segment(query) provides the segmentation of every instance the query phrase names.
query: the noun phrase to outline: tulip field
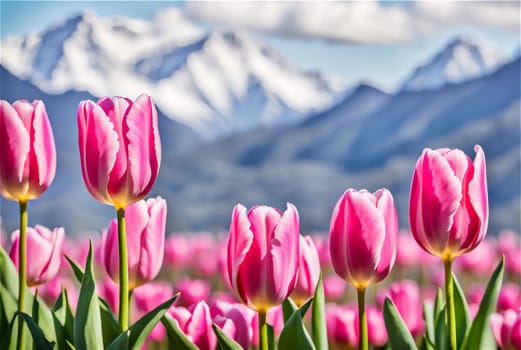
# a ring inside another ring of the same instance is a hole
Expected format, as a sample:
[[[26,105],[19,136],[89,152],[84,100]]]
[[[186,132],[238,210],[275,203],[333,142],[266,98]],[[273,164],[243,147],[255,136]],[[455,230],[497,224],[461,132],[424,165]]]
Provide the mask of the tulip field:
[[[519,233],[511,231],[487,232],[489,212],[485,150],[476,144],[473,158],[458,149],[425,149],[412,170],[408,222],[399,222],[392,194],[386,188],[371,190],[347,188],[340,196],[331,214],[330,226],[319,232],[301,232],[298,207],[288,202],[284,209],[261,204],[248,208],[239,203],[230,209],[229,230],[224,232],[166,232],[167,199],[148,197],[161,166],[161,150],[156,109],[150,96],[142,94],[136,100],[120,97],[104,97],[97,101],[81,101],[78,105],[78,143],[84,184],[94,200],[114,207],[114,217],[101,232],[86,232],[72,237],[61,227],[49,228],[30,222],[30,204],[51,186],[57,166],[53,134],[43,101],[0,102],[0,192],[5,199],[20,203],[20,229],[0,235],[0,349],[282,349],[466,349],[521,349],[521,242]]]

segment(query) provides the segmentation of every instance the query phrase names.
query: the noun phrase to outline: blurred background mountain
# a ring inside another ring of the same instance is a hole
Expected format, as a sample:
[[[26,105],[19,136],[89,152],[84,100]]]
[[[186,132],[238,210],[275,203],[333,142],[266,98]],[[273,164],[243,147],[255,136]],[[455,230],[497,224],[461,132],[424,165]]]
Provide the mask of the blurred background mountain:
[[[151,194],[164,196],[168,202],[168,230],[227,230],[232,208],[238,201],[246,205],[265,204],[283,208],[288,200],[299,208],[302,231],[326,231],[335,202],[346,188],[391,189],[397,203],[401,226],[408,227],[407,211],[410,181],[415,162],[424,148],[459,147],[472,157],[474,144],[481,144],[486,153],[491,213],[489,231],[495,233],[503,229],[520,230],[521,194],[521,61],[518,48],[512,54],[499,49],[475,34],[453,35],[439,46],[429,59],[419,62],[392,88],[383,88],[376,82],[346,82],[337,76],[299,67],[261,35],[256,35],[242,26],[200,26],[206,15],[204,4],[187,9],[169,9],[147,21],[123,16],[100,16],[92,11],[85,11],[48,26],[38,33],[1,36],[0,97],[10,102],[20,98],[44,100],[53,127],[58,155],[58,166],[55,181],[41,199],[30,202],[30,225],[64,226],[69,233],[102,229],[114,215],[112,208],[98,203],[87,192],[82,181],[77,144],[76,110],[79,101],[107,95],[121,95],[133,98],[143,92],[149,93],[157,104],[163,153],[160,174]],[[1,199],[1,223],[9,232],[18,226],[18,208],[16,203]],[[345,42],[354,42],[346,37],[332,39]]]

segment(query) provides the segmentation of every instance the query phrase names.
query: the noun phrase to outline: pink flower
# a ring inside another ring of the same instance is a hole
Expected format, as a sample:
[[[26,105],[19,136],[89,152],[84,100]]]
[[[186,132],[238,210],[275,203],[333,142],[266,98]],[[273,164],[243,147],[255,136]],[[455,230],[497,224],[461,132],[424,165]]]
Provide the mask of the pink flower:
[[[490,325],[497,344],[503,350],[516,350],[521,349],[521,308],[516,311],[510,309],[501,314],[492,314],[490,318]]]
[[[165,230],[166,222],[166,201],[160,197],[148,199],[147,201],[142,200],[134,204],[128,206],[125,212],[125,219],[127,234],[127,238],[129,278],[129,288],[131,290],[155,278],[159,272],[162,264],[164,253]],[[102,239],[103,261],[105,269],[110,277],[117,283],[119,280],[119,261],[118,238],[118,227],[117,222],[114,218],[110,223],[106,233]]]
[[[321,271],[319,258],[317,250],[310,236],[300,236],[300,253],[297,283],[291,297],[296,303],[297,305],[301,305],[308,299],[314,295],[315,289],[319,279]]]
[[[133,313],[136,321],[145,314],[151,311],[162,303],[166,301],[173,296],[173,291],[171,286],[163,282],[151,282],[135,289],[133,294],[133,298],[136,309],[137,312]],[[165,339],[166,331],[161,323],[158,323],[151,332],[148,338],[155,341],[161,341]]]
[[[157,113],[151,98],[147,94],[142,94],[133,103],[129,98],[117,97],[103,97],[96,103],[88,100],[80,102],[77,114],[79,137],[79,145],[81,164],[84,181],[88,190],[93,197],[102,203],[113,205],[118,209],[123,208],[144,198],[150,191],[156,179],[159,169],[161,158],[161,148],[158,128]]]
[[[11,106],[6,100],[0,100],[0,193],[7,199],[24,202],[39,197],[50,185],[54,179],[56,168],[56,152],[52,129],[43,102],[36,100],[31,103],[25,100],[16,101]]]
[[[188,277],[184,277],[175,283],[175,290],[181,293],[175,301],[176,306],[184,306],[188,307],[202,300],[206,300],[210,294],[211,287],[210,283],[206,280],[196,279],[192,279]]]
[[[229,281],[234,290],[247,305],[257,311],[266,312],[270,307],[280,304],[293,290],[296,282],[299,257],[299,221],[297,209],[288,202],[286,211],[282,213],[276,209],[266,206],[255,206],[247,212],[245,207],[240,204],[236,205],[233,211],[228,242],[228,251],[227,268]]]
[[[334,274],[324,277],[324,288],[325,298],[328,300],[337,300],[341,298],[344,294],[346,290],[346,285],[345,281],[335,274]]]
[[[388,290],[380,295],[379,298],[380,305],[382,306],[385,296],[389,296],[395,305],[400,315],[404,321],[412,335],[416,337],[423,333],[425,326],[423,318],[422,301],[420,297],[420,290],[416,282],[409,280],[401,280],[403,281],[393,283]]]
[[[497,304],[497,311],[500,312],[504,311],[508,309],[512,309],[516,310],[521,308],[521,290],[519,285],[515,283],[507,283],[502,286],[499,294]]]
[[[489,275],[491,274],[495,266],[498,262],[499,258],[496,254],[496,248],[493,242],[489,239],[482,241],[480,245],[476,247],[473,251],[463,255],[457,260],[455,265],[465,271],[470,272],[478,276]]]
[[[202,350],[212,350],[216,348],[217,343],[217,339],[212,328],[212,319],[209,308],[205,301],[201,301],[198,303],[193,305],[188,309],[181,307],[170,307],[166,314],[173,318],[177,323],[181,331],[197,346]]]
[[[211,313],[214,323],[222,329],[230,337],[240,344],[244,349],[248,349],[252,341],[254,331],[252,326],[253,320],[256,316],[256,313],[242,304],[238,303],[231,303],[219,301],[212,304],[210,308]]]
[[[334,304],[326,304],[326,316],[327,330],[329,342],[338,346],[338,348],[355,348],[358,346],[359,338],[358,330],[357,313],[354,307],[341,306]]]
[[[45,227],[37,225],[34,228],[28,227],[26,232],[27,236],[27,282],[28,286],[36,286],[45,283],[57,275],[60,265],[60,255],[65,232],[63,228],[56,228],[52,231]],[[12,239],[13,243],[10,252],[10,256],[17,268],[19,263],[19,230],[12,233]]]
[[[474,162],[459,149],[441,149],[437,150],[425,149],[416,164],[411,185],[409,208],[409,216],[411,231],[418,244],[429,253],[447,259],[452,259],[475,248],[485,237],[489,217],[485,156],[480,146],[475,146],[476,155]]]
[[[330,255],[335,272],[342,278],[352,284],[358,289],[364,289],[369,285],[380,281],[385,278],[390,271],[394,263],[396,254],[396,244],[398,228],[397,214],[391,193],[385,189],[381,189],[373,194],[365,190],[359,191],[348,189],[342,196],[337,203],[332,216],[330,228]]]

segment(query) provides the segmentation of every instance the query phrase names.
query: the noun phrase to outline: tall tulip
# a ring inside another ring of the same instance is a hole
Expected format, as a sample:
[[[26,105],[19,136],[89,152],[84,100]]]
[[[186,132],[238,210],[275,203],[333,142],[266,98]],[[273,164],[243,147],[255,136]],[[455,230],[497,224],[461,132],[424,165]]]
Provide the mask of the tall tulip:
[[[120,310],[119,319],[122,332],[128,328],[128,318],[129,298],[127,250],[125,223],[125,208],[129,205],[143,199],[150,191],[157,177],[161,159],[161,147],[158,127],[157,112],[150,96],[142,93],[135,101],[122,97],[103,97],[96,103],[88,100],[80,102],[77,113],[80,158],[83,177],[87,189],[94,198],[101,202],[115,207],[118,221],[118,242],[120,275]]]
[[[162,264],[164,253],[166,220],[167,208],[166,201],[160,197],[155,198],[151,198],[129,205],[126,210],[125,221],[128,228],[127,232],[128,254],[128,284],[130,292],[136,288],[155,278],[159,272]],[[110,223],[107,230],[102,239],[102,260],[108,275],[116,282],[120,282],[119,271],[118,229],[116,220],[114,218]]]
[[[277,209],[266,206],[256,206],[247,211],[243,205],[237,204],[233,210],[228,241],[227,268],[229,283],[245,304],[259,313],[260,344],[262,349],[268,349],[268,336],[266,324],[266,314],[269,308],[279,304],[288,297],[295,287],[299,258],[299,219],[297,209],[288,202],[286,211],[282,213]]]
[[[381,281],[388,275],[394,263],[396,255],[396,245],[398,229],[397,213],[391,193],[385,189],[380,189],[373,194],[365,190],[357,191],[353,189],[347,189],[337,203],[332,214],[330,229],[330,252],[332,264],[336,273],[342,278],[356,287],[358,294],[360,340],[360,349],[368,349],[367,322],[365,310],[365,291],[368,285]]]
[[[28,220],[27,205],[29,200],[39,197],[50,185],[54,178],[56,169],[56,153],[53,133],[43,101],[37,100],[30,102],[23,100],[16,101],[11,106],[6,100],[0,100],[0,161],[0,192],[6,199],[18,201],[20,209],[20,241],[18,254],[20,258],[19,277],[18,311],[23,312],[24,298],[26,283],[26,232]],[[24,332],[23,328],[18,334],[18,348],[24,348]],[[18,324],[21,329],[23,322],[21,316]]]
[[[455,316],[452,281],[452,260],[457,256],[473,250],[484,238],[486,233],[489,215],[485,158],[482,148],[477,144],[475,148],[476,155],[473,162],[462,150],[445,148],[436,150],[425,149],[416,164],[412,178],[409,207],[409,218],[412,234],[419,245],[426,251],[443,259],[445,268],[445,285],[447,304],[447,316],[451,349],[456,349],[456,337]]]

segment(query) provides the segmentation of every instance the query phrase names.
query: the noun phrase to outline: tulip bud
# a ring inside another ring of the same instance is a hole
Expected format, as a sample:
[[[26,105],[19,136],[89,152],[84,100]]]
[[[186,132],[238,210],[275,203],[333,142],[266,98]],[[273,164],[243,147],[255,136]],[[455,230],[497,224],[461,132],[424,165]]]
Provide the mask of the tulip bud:
[[[476,155],[474,162],[459,149],[441,149],[437,150],[425,149],[416,164],[411,185],[409,208],[409,217],[412,234],[419,245],[430,254],[442,257],[446,261],[474,249],[485,237],[489,217],[485,156],[480,146],[475,146]]]
[[[50,185],[54,178],[56,169],[56,152],[52,129],[43,102],[36,100],[31,103],[25,100],[16,101],[11,105],[6,101],[0,100],[0,193],[7,199],[24,202],[39,197]]]
[[[158,128],[157,112],[151,98],[143,93],[133,102],[129,99],[121,97],[103,97],[96,103],[87,100],[80,102],[77,114],[80,156],[83,178],[87,188],[91,195],[100,202],[114,206],[118,209],[123,208],[144,198],[150,191],[156,179],[159,169],[161,158],[161,147]]]
[[[364,289],[369,285],[380,281],[386,277],[394,264],[396,253],[396,244],[398,228],[397,214],[391,193],[385,189],[381,189],[373,194],[365,190],[359,191],[348,189],[338,201],[332,215],[330,230],[330,251],[331,259],[335,272],[342,278],[360,290]]]
[[[288,202],[286,211],[282,213],[276,209],[266,206],[255,206],[247,212],[245,207],[240,204],[236,205],[233,211],[228,242],[228,249],[227,270],[230,283],[243,302],[256,311],[265,312],[271,307],[280,304],[293,290],[296,282],[299,256],[299,221],[297,209]]]
[[[52,231],[45,227],[37,225],[33,228],[27,227],[27,256],[30,257],[27,262],[27,286],[36,286],[45,283],[57,275],[60,265],[60,256],[65,233],[63,228],[56,228]],[[19,230],[12,233],[13,244],[9,255],[18,269],[19,264]]]
[[[147,201],[142,200],[134,204],[128,206],[125,212],[125,220],[127,232],[129,288],[131,290],[155,278],[158,274],[162,264],[164,253],[165,232],[166,222],[166,201],[160,197],[148,199]],[[117,221],[114,219],[110,223],[108,228],[102,239],[103,261],[106,270],[108,274],[115,282],[119,282],[119,264],[118,231]]]

